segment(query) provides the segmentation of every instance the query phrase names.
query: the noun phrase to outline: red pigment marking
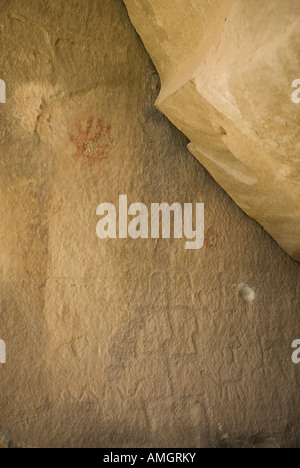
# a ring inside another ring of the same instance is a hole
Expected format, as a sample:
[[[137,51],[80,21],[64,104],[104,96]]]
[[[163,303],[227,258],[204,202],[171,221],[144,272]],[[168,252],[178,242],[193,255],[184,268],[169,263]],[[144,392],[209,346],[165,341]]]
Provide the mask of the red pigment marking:
[[[225,20],[225,23],[223,27],[221,32],[220,33],[217,37],[215,41],[215,47],[214,54],[216,54],[223,38],[224,33],[225,35],[226,29],[226,25],[227,17]]]
[[[205,230],[205,239],[204,243],[205,247],[212,250],[216,250],[218,246],[219,236],[218,232],[212,227],[209,228]]]
[[[108,153],[111,148],[113,143],[112,130],[111,125],[108,124],[101,118],[90,117],[86,119],[76,119],[75,124],[77,130],[76,135],[70,134],[71,141],[76,145],[77,149],[76,153],[72,155],[74,158],[83,159],[93,162],[99,162],[107,158]]]

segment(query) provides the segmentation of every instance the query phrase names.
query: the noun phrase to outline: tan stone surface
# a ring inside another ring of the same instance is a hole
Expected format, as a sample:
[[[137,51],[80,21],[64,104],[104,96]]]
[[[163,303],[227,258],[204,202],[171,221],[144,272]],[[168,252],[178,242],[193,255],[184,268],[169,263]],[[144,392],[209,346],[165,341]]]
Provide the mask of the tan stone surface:
[[[156,106],[190,139],[189,149],[244,211],[259,222],[293,258],[300,261],[300,171],[299,154],[300,144],[299,121],[300,106],[292,102],[292,82],[299,77],[300,61],[300,3],[296,0],[263,0],[256,2],[245,0],[210,1],[206,0],[164,0],[160,1],[144,0],[125,0],[131,18],[160,72],[163,86]]]
[[[0,72],[7,85],[7,104],[0,106],[0,299],[0,336],[7,344],[7,364],[0,366],[0,425],[18,446],[45,447],[217,447],[237,444],[299,446],[299,403],[300,369],[291,362],[291,344],[299,335],[299,268],[257,224],[240,210],[186,149],[186,138],[153,107],[159,91],[159,78],[131,23],[122,0],[9,0],[1,0]],[[201,251],[185,251],[185,240],[99,240],[96,236],[96,206],[102,202],[117,203],[119,194],[127,194],[130,202],[206,203],[206,246]]]

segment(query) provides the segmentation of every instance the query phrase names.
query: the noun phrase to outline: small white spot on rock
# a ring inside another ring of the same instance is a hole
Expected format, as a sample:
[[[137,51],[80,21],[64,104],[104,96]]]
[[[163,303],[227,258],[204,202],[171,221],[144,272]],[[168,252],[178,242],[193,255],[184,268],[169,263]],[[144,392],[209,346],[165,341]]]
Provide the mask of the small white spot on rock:
[[[256,294],[254,290],[245,284],[244,283],[240,283],[242,284],[239,284],[238,289],[240,297],[247,303],[252,303],[254,300],[256,296]]]

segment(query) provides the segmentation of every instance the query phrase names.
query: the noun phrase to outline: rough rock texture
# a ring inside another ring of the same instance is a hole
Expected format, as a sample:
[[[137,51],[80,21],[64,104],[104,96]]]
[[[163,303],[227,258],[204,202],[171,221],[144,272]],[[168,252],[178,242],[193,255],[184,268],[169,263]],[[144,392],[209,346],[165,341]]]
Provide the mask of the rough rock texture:
[[[299,404],[300,369],[291,362],[292,340],[299,338],[300,282],[300,265],[289,258],[257,223],[244,214],[186,149],[186,139],[154,106],[160,85],[158,76],[131,23],[122,0],[1,0],[0,72],[7,85],[7,104],[0,104],[0,298],[0,336],[7,344],[7,364],[0,366],[0,425],[4,434],[18,446],[46,447],[202,447],[275,445],[300,447]],[[185,240],[99,240],[96,236],[96,206],[102,202],[117,203],[119,194],[127,194],[130,202],[204,202],[206,206],[206,236],[204,249],[198,251],[185,251]]]
[[[299,117],[300,107],[292,102],[292,84],[300,75],[300,2],[296,0],[262,0],[258,1],[240,0],[124,0],[134,25],[141,36],[160,73],[162,81],[162,89],[156,105],[190,140],[189,149],[245,212],[258,221],[292,257],[300,261],[300,161],[299,157],[300,143]]]

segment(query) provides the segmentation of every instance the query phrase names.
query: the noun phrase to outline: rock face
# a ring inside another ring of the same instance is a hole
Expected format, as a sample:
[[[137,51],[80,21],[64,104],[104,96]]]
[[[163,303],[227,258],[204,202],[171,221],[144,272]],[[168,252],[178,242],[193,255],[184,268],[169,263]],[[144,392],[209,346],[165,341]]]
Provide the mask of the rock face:
[[[0,77],[6,84],[6,103],[0,104],[0,337],[6,344],[6,364],[0,364],[0,446],[43,447],[174,447],[267,446],[298,447],[300,439],[299,408],[300,369],[292,361],[292,341],[299,339],[300,265],[283,252],[268,234],[237,206],[186,148],[187,140],[154,106],[160,87],[158,75],[130,21],[123,0],[1,0]],[[118,203],[119,194],[127,194],[129,203],[205,203],[205,246],[200,251],[186,251],[184,239],[98,239],[96,208],[101,203]],[[195,28],[210,29],[214,38],[214,9],[208,4],[204,23],[195,18]],[[231,7],[220,0],[220,23]],[[183,52],[178,49],[178,58],[171,71],[173,76]],[[170,0],[169,6],[177,7],[184,0]],[[163,18],[171,20],[169,8]],[[174,37],[178,35],[178,26],[174,24]],[[208,143],[213,134],[208,126]],[[162,0],[154,0],[151,4],[163,4]],[[224,130],[231,132],[222,120]],[[286,1],[279,6],[282,13]],[[186,22],[182,12],[182,28]]]
[[[262,0],[256,3],[245,0],[163,0],[154,2],[150,0],[124,0],[133,23],[144,42],[161,76],[162,89],[156,105],[190,140],[189,149],[244,211],[260,223],[293,258],[300,261],[300,157],[300,130],[299,126],[300,106],[292,101],[292,85],[300,75],[300,3],[296,0]]]

